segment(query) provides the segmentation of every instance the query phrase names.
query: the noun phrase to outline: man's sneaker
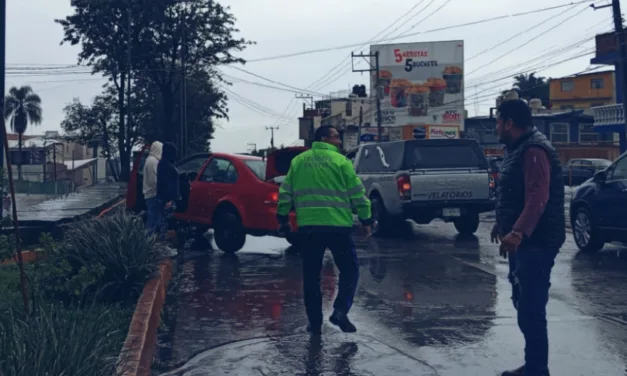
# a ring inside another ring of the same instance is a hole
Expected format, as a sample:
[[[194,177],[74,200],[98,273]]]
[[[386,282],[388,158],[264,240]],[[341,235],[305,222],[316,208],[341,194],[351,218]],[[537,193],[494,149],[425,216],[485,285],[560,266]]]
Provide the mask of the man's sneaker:
[[[307,332],[313,335],[321,335],[322,331],[322,327],[321,325],[317,325],[313,326],[310,324],[308,324],[306,328]]]
[[[522,366],[514,370],[506,371],[501,374],[501,376],[523,376],[524,374],[524,366]]]
[[[178,251],[175,249],[168,246],[166,246],[164,247],[166,255],[169,257],[174,257],[178,255]]]
[[[347,315],[337,311],[336,311],[330,316],[329,320],[332,324],[338,326],[343,332],[348,333],[353,333],[357,331],[356,327],[352,323],[348,318]]]

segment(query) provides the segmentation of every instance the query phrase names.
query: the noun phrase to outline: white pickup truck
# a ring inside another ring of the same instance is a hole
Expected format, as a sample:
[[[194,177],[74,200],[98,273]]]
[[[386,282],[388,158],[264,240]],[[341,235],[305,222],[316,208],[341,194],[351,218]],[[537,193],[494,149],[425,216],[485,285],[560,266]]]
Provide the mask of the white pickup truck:
[[[453,222],[458,232],[467,235],[475,232],[479,224],[479,214],[495,210],[495,182],[491,176],[488,162],[476,141],[463,139],[449,140],[413,140],[366,144],[360,145],[346,156],[353,160],[356,172],[363,182],[373,207],[373,216],[379,223],[373,231],[375,235],[383,235],[399,229],[403,221],[410,219],[419,224],[427,224],[437,217],[447,222]]]

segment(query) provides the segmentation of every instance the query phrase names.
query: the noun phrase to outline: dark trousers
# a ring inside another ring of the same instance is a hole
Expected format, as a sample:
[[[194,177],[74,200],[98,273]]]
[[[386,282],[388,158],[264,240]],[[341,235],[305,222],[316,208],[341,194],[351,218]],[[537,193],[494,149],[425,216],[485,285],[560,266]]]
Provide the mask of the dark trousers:
[[[546,306],[548,302],[551,272],[558,249],[547,248],[523,245],[516,253],[510,256],[509,261],[510,270],[509,277],[513,289],[512,300],[517,311],[518,325],[525,339],[525,376],[549,376],[548,359],[549,349],[546,312]]]
[[[354,243],[350,234],[318,233],[305,234],[301,253],[303,258],[303,279],[304,301],[309,322],[313,326],[321,325],[323,320],[322,307],[322,295],[320,285],[320,277],[324,255],[327,247],[331,250],[335,263],[339,271],[339,281],[338,292],[333,306],[336,311],[348,314],[352,305],[359,277],[359,264]]]

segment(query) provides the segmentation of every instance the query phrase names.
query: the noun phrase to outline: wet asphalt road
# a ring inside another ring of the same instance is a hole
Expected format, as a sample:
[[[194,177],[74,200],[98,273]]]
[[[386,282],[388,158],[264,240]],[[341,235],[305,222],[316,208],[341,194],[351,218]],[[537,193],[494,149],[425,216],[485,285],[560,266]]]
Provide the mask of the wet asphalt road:
[[[517,327],[515,312],[511,304],[506,261],[498,257],[498,248],[489,241],[490,222],[483,222],[476,238],[460,239],[451,224],[436,222],[426,226],[417,226],[401,239],[377,240],[378,250],[357,237],[358,251],[361,261],[361,279],[351,316],[358,329],[357,334],[343,334],[327,322],[321,340],[312,340],[305,331],[306,319],[302,303],[300,258],[284,252],[289,244],[276,238],[249,238],[245,248],[235,256],[227,256],[218,251],[187,251],[179,265],[179,274],[168,299],[164,329],[160,335],[155,374],[190,376],[317,375],[358,376],[367,375],[497,375],[502,370],[519,366],[523,359],[523,339]],[[627,364],[627,254],[615,245],[596,255],[578,253],[570,235],[556,262],[548,310],[552,376],[624,375]],[[328,253],[323,271],[325,314],[330,315],[337,275]]]

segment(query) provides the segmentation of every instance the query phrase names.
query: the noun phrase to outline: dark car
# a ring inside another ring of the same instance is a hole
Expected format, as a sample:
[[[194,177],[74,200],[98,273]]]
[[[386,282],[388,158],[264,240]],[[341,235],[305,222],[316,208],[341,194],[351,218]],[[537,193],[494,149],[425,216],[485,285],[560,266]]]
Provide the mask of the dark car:
[[[627,192],[627,153],[624,153],[607,168],[594,174],[592,178],[580,185],[574,192],[570,205],[570,219],[574,238],[579,250],[593,252],[601,250],[605,243],[614,241],[627,242]]]
[[[579,159],[570,159],[563,169],[564,179],[564,184],[568,186],[576,186],[592,178],[596,172],[603,170],[609,166],[612,162],[606,159],[592,158],[583,158]]]

